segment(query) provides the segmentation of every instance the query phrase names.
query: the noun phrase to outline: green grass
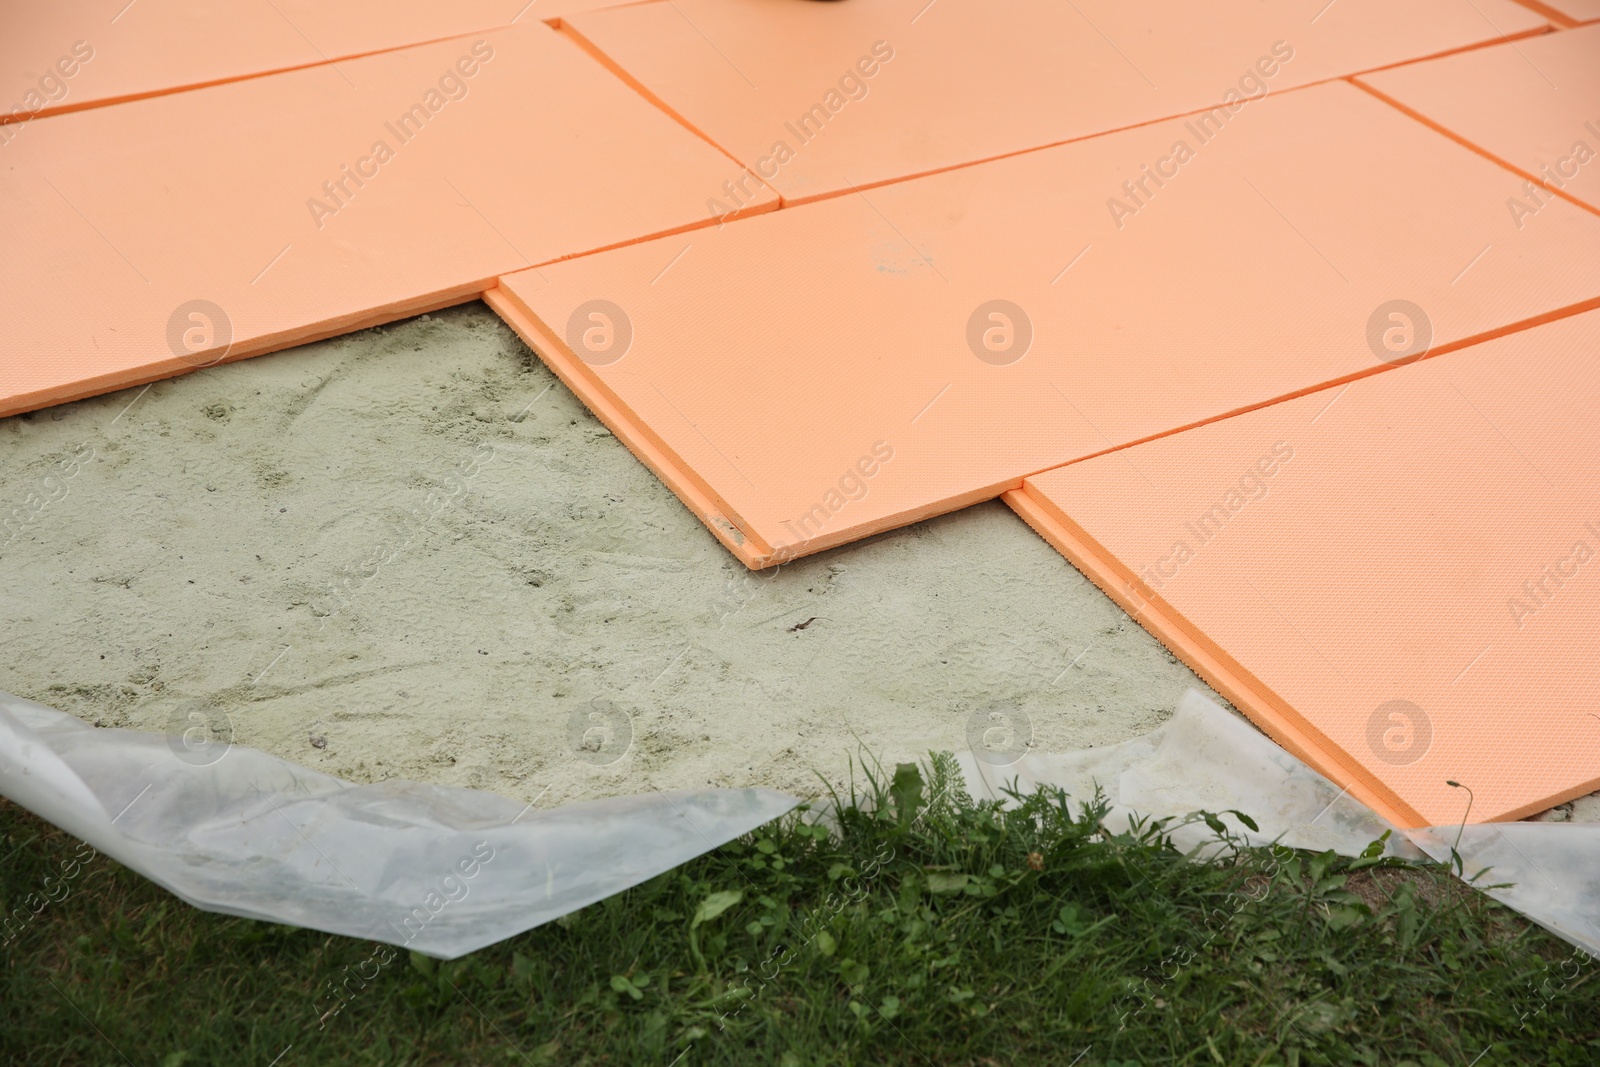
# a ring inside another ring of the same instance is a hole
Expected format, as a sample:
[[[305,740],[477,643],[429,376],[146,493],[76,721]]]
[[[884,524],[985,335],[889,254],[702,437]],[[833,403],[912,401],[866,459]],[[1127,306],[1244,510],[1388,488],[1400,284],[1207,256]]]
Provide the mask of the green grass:
[[[0,911],[14,917],[0,961],[0,1063],[11,1064],[364,1064],[1081,1064],[1544,1064],[1600,1063],[1600,1008],[1590,961],[1435,868],[1256,849],[1214,866],[1186,862],[1156,828],[1108,839],[1065,796],[1037,795],[1010,813],[954,799],[943,762],[927,785],[911,767],[869,780],[859,804],[846,797],[833,834],[791,817],[619,896],[462,960],[442,965],[364,942],[197,912],[11,804],[0,804]]]

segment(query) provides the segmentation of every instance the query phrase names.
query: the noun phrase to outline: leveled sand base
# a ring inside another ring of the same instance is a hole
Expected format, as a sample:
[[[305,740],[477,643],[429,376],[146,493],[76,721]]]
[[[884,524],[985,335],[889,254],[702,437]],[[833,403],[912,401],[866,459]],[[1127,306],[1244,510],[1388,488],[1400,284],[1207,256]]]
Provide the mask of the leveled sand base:
[[[1056,750],[1118,742],[1158,725],[1197,678],[997,501],[760,574],[748,573],[667,490],[612,437],[484,306],[472,303],[442,313],[0,422],[0,509],[19,509],[0,535],[0,576],[8,620],[0,646],[0,688],[111,727],[231,729],[236,741],[360,782],[395,777],[480,788],[543,804],[677,787],[762,785],[813,796],[863,750],[887,762],[967,745],[975,712],[1021,710],[1037,748]]]

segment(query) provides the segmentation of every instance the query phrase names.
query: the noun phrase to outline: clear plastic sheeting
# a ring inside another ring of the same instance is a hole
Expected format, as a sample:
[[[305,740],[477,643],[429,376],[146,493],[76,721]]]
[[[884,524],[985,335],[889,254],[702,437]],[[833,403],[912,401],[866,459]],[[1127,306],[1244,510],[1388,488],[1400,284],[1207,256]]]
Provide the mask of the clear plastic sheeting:
[[[1100,789],[1111,806],[1105,822],[1109,829],[1122,830],[1134,817],[1181,818],[1201,810],[1218,815],[1242,843],[1257,846],[1278,842],[1290,847],[1355,856],[1389,830],[1388,854],[1420,859],[1422,855],[1395,827],[1235,715],[1191,689],[1182,696],[1172,720],[1147,734],[1113,746],[1060,754],[993,752],[978,748],[958,756],[969,791],[979,799],[1003,799],[1008,788],[1024,795],[1043,786],[1058,787],[1077,800],[1089,801]],[[1173,827],[1172,838],[1180,848],[1206,850],[1216,837],[1203,823]],[[1259,827],[1254,832],[1225,811],[1244,811]]]
[[[244,747],[206,743],[203,733],[188,738],[93,727],[54,709],[0,693],[0,793],[201,909],[400,945],[437,958],[456,958],[618,893],[777,818],[799,803],[794,797],[763,789],[684,791],[571,804],[546,811],[483,791],[402,782],[356,785]]]
[[[1185,694],[1171,720],[1150,733],[1117,745],[1062,754],[988,751],[978,747],[957,757],[969,790],[975,798],[1007,800],[1007,789],[1023,796],[1043,786],[1060,788],[1076,799],[1091,800],[1099,789],[1111,805],[1103,825],[1116,832],[1138,817],[1181,819],[1202,810],[1219,816],[1242,843],[1259,846],[1277,842],[1290,847],[1355,856],[1389,830],[1388,855],[1455,865],[1464,880],[1590,955],[1600,958],[1600,825],[1515,822],[1399,830],[1233,714],[1192,689]],[[1171,833],[1174,844],[1203,860],[1224,848],[1205,824],[1189,823]],[[1226,811],[1243,811],[1260,827],[1252,832]]]
[[[1412,837],[1434,860],[1453,864],[1452,848],[1459,857],[1461,876],[1499,902],[1515,910],[1594,957],[1600,957],[1600,825],[1563,823],[1515,822],[1432,828],[1412,832]]]

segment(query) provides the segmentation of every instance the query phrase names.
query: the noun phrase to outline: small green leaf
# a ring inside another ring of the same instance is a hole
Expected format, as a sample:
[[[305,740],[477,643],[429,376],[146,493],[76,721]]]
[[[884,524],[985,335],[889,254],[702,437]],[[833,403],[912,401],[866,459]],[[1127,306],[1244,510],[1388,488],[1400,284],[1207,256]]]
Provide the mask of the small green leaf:
[[[726,990],[720,994],[712,998],[712,1003],[719,1006],[733,1005],[754,995],[754,991],[747,985],[736,985]]]
[[[631,978],[620,975],[614,975],[610,980],[610,987],[616,992],[625,994],[635,1001],[642,1000],[643,996],[642,989],[649,985],[650,979],[648,974],[642,973]]]
[[[691,922],[691,929],[713,920],[743,900],[743,890],[726,890],[712,893],[701,902]]]
[[[1318,955],[1318,958],[1330,972],[1340,977],[1348,976],[1349,968],[1337,960],[1328,952],[1323,952]]]
[[[827,930],[819,932],[814,940],[820,954],[825,957],[833,956],[837,948],[837,941]]]
[[[909,826],[921,806],[924,789],[924,781],[918,767],[914,764],[904,763],[897,765],[890,789],[890,794],[894,798],[898,823],[903,828]]]
[[[963,873],[931,872],[927,876],[927,883],[930,892],[937,895],[945,895],[961,893],[967,886],[970,877]]]
[[[1088,929],[1090,925],[1087,913],[1075,904],[1066,904],[1059,909],[1058,917],[1051,925],[1052,930],[1059,934],[1075,937],[1080,935]]]

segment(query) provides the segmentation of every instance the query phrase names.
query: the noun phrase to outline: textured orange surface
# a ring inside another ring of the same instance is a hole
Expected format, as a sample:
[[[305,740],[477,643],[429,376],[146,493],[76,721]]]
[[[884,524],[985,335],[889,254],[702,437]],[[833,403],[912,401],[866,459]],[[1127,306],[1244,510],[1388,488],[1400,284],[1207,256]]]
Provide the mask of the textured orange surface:
[[[1564,201],[1548,207],[1547,225],[1515,230],[1503,208],[1520,179],[1344,82],[1274,96],[1242,110],[1205,144],[1188,121],[1170,122],[768,214],[672,239],[639,244],[503,279],[493,302],[600,416],[751,566],[766,565],[994,496],[1039,470],[1385,366],[1368,342],[1369,320],[1388,301],[1405,298],[1426,308],[1435,350],[1600,297],[1600,219]],[[1031,339],[1018,325],[1005,352],[1006,324],[984,309],[993,300],[1011,301],[1031,321]],[[1147,166],[1176,173],[1162,184],[1125,189]],[[575,353],[592,327],[604,351]],[[588,318],[597,299],[615,305],[605,321]],[[1193,149],[1187,163],[1171,159],[1179,141]]]
[[[1379,809],[1412,825],[1449,825],[1464,818],[1472,789],[1471,821],[1517,818],[1600,787],[1600,663],[1593,654],[1600,623],[1600,423],[1595,419],[1600,313],[1591,312],[1030,478],[1012,499],[1047,537],[1274,736]]]
[[[1545,187],[1529,187],[1507,203],[1507,214],[1520,226],[1536,225],[1539,212],[1553,190],[1600,211],[1600,28],[1598,24],[1371,74],[1360,80],[1414,114],[1481,149]]]
[[[1600,20],[1600,0],[1525,0],[1526,6],[1538,11],[1552,13],[1556,19],[1579,24]]]
[[[0,415],[29,410],[483,296],[748,566],[764,567],[998,495],[1279,741],[1391,819],[1413,825],[1513,818],[1600,786],[1600,425],[1595,418],[1600,296],[1600,27],[1543,31],[1600,16],[1599,0],[1339,0],[1333,3],[896,0],[647,0],[395,0],[89,0],[11,12],[0,45],[0,309],[10,358],[0,362]]]
[[[388,0],[72,0],[65,2],[8,5],[0,38],[0,124],[70,110],[295,68],[477,32],[540,20],[599,6],[613,0]]]
[[[1283,3],[1092,0],[1008,0],[1004,3],[913,0],[849,0],[843,3],[773,2],[769,0],[671,0],[575,15],[564,22],[663,104],[773,184],[788,202],[832,194],[1217,106],[1227,99],[1286,89],[1538,30],[1547,20],[1510,0],[1350,0]]]
[[[647,104],[554,30],[536,24],[351,61],[37,120],[0,151],[0,227],[8,252],[0,261],[0,307],[8,351],[28,355],[0,362],[0,415],[160,378],[221,358],[238,358],[470,298],[491,286],[498,274],[635,239],[709,223],[704,201],[739,168]]]

